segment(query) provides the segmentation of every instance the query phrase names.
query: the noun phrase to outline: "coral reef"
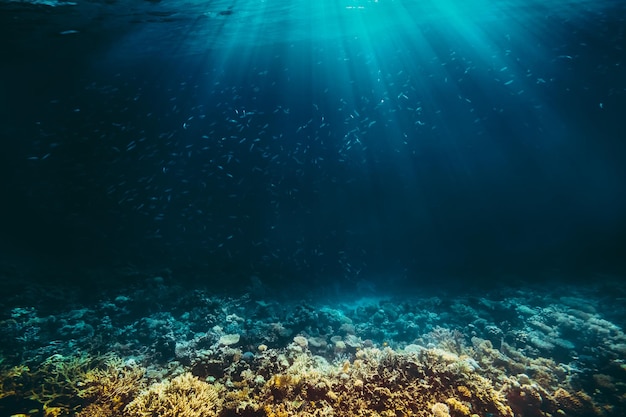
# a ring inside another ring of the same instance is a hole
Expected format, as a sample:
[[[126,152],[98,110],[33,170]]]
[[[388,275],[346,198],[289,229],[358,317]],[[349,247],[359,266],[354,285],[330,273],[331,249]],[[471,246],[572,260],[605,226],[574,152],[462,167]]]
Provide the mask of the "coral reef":
[[[16,342],[0,346],[0,414],[30,416],[123,417],[168,416],[203,417],[307,417],[314,416],[519,417],[619,417],[626,411],[626,336],[618,323],[624,318],[592,297],[572,290],[567,297],[529,291],[493,296],[465,296],[443,302],[439,297],[369,300],[318,305],[307,301],[291,305],[244,296],[239,298],[210,296],[200,291],[187,292],[161,284],[115,295],[94,305],[43,317],[36,307],[6,307],[0,330]],[[141,309],[132,302],[143,297]],[[157,300],[163,308],[152,311]]]

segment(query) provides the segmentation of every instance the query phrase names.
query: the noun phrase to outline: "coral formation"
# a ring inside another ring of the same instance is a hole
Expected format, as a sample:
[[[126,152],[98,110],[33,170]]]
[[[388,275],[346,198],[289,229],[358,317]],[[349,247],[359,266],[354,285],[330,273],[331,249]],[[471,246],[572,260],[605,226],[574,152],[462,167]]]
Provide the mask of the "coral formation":
[[[107,417],[182,416],[189,417],[300,417],[323,416],[348,417],[476,417],[552,417],[561,415],[576,417],[619,417],[626,408],[626,334],[588,300],[573,296],[563,299],[527,295],[524,302],[514,294],[497,300],[481,297],[453,300],[446,306],[436,297],[395,302],[376,300],[363,303],[316,307],[308,303],[284,308],[275,302],[253,302],[247,298],[212,298],[195,291],[187,299],[161,285],[153,296],[181,303],[134,319],[128,313],[129,301],[138,295],[117,296],[92,310],[82,309],[55,318],[41,317],[34,308],[12,308],[8,318],[0,321],[0,329],[23,344],[2,346],[0,365],[0,412],[4,415]],[[87,325],[105,338],[94,338],[81,331]],[[65,334],[75,338],[66,343],[56,341]],[[106,355],[80,353],[108,351]],[[98,310],[108,311],[104,320]],[[26,329],[38,325],[36,333]]]
[[[153,384],[147,390],[140,393],[124,410],[124,416],[133,417],[147,417],[151,416],[170,417],[212,417],[218,415],[221,405],[220,396],[221,387],[201,381],[189,373],[185,373],[172,379]]]
[[[86,388],[83,396],[89,404],[78,413],[77,417],[120,416],[127,404],[131,402],[145,385],[145,369],[133,362],[125,362],[117,357],[109,357],[105,362],[105,366],[101,369],[95,369],[84,376],[81,384]]]

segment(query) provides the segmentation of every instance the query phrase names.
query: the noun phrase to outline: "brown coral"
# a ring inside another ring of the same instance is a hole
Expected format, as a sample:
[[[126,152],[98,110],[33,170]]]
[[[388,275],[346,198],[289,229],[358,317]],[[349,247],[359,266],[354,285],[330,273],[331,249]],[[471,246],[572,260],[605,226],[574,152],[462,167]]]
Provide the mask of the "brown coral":
[[[581,391],[571,393],[564,389],[560,388],[553,393],[553,400],[557,408],[569,416],[600,416],[604,414],[594,405],[592,398],[588,395]]]

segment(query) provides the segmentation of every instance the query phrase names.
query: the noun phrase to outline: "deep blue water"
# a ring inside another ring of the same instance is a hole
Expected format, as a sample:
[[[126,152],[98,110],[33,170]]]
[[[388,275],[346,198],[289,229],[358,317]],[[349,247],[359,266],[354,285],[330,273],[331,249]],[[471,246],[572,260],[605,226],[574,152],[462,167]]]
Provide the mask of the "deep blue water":
[[[581,1],[523,2],[514,1],[249,2],[161,2],[51,5],[0,2],[1,73],[0,130],[0,243],[6,263],[38,267],[44,279],[87,280],[82,268],[103,270],[129,264],[145,269],[170,268],[179,280],[228,287],[248,286],[254,276],[266,285],[387,284],[439,285],[441,278],[489,285],[508,277],[531,281],[553,276],[587,280],[591,273],[623,273],[626,265],[626,50],[626,7],[622,1]]]

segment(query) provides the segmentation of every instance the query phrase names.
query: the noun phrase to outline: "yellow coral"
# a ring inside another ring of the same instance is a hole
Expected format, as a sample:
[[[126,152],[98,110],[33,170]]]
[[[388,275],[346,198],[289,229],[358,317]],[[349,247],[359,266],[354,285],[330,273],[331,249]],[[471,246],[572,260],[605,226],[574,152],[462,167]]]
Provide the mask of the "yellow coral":
[[[216,416],[221,408],[221,401],[219,397],[220,387],[201,381],[190,373],[186,373],[173,379],[154,384],[132,401],[125,409],[125,414],[130,417],[146,417],[150,416],[169,417],[211,417]]]
[[[135,397],[137,393],[144,385],[144,376],[145,370],[141,367],[133,363],[127,364],[117,357],[110,357],[105,362],[105,367],[102,369],[94,369],[86,373],[83,383],[84,388],[81,396],[88,401],[93,401],[89,406],[76,415],[79,417],[98,416],[102,417],[109,416],[120,415],[123,408]]]
[[[80,407],[82,398],[86,396],[89,388],[84,385],[86,375],[100,363],[102,357],[95,357],[85,354],[66,356],[56,354],[48,358],[36,369],[32,372],[28,372],[29,380],[29,386],[23,389],[29,392],[29,398],[42,404],[44,409],[44,415],[54,417],[69,414]]]
[[[270,407],[272,406],[266,405],[264,408],[265,413],[267,417],[289,417],[289,413],[284,409],[284,404],[283,406],[282,404],[275,408]]]
[[[271,386],[277,389],[286,389],[290,387],[299,383],[301,377],[287,374],[276,374],[271,377],[268,383]]]
[[[471,390],[467,387],[462,385],[460,386],[458,386],[457,389],[458,392],[461,397],[470,399],[472,396]]]
[[[470,411],[469,407],[462,402],[458,400],[455,398],[447,398],[446,403],[450,409],[456,413],[461,415],[468,416],[470,415]]]
[[[45,405],[44,406],[44,416],[47,417],[59,417],[63,415],[67,414],[67,410],[63,407],[49,407]]]
[[[0,399],[11,396],[20,395],[23,383],[23,379],[28,379],[30,370],[27,366],[19,365],[20,366],[15,366],[8,369],[4,369],[0,371]]]

